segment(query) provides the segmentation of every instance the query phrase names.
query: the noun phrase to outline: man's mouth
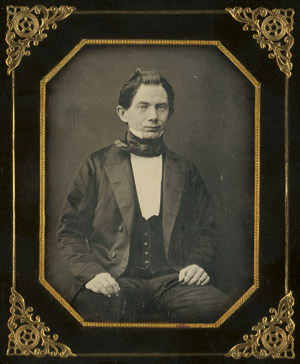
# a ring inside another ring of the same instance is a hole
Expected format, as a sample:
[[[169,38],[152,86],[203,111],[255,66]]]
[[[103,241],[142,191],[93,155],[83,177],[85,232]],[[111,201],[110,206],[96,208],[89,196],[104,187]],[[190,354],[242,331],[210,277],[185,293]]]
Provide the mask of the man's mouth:
[[[145,127],[146,131],[160,131],[160,127],[152,127],[149,126]]]

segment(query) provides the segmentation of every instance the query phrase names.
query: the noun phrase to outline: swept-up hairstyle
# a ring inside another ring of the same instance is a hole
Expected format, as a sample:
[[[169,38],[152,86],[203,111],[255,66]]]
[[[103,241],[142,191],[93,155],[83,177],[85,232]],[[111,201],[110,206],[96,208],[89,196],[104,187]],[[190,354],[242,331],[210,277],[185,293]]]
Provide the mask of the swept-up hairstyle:
[[[166,79],[159,74],[155,69],[151,70],[144,71],[137,67],[133,76],[129,80],[123,87],[120,92],[119,99],[119,105],[126,109],[130,108],[133,99],[137,92],[137,91],[142,84],[147,85],[161,85],[167,93],[169,106],[169,116],[171,116],[174,110],[174,92],[173,88]]]

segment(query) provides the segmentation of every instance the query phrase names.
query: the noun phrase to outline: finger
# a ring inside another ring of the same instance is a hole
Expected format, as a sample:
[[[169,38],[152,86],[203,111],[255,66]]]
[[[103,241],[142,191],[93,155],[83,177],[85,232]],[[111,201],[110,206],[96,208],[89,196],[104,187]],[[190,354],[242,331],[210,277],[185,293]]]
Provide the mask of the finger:
[[[86,288],[94,292],[95,293],[99,293],[99,291],[97,287],[93,284],[88,284],[87,283]]]
[[[86,282],[85,288],[91,290],[95,292],[96,290],[97,292],[97,287],[95,285],[93,280],[89,281],[87,284]]]
[[[91,289],[91,283],[89,282],[88,281],[85,285],[86,290],[87,289]]]
[[[182,269],[179,274],[179,282],[180,282],[184,279],[186,272],[186,270],[184,269]]]
[[[105,296],[110,298],[111,296],[110,292],[109,292],[103,284],[102,282],[98,281],[97,284],[98,282],[97,286],[99,290],[99,293],[101,293]]]
[[[201,274],[200,275],[199,279],[197,283],[199,282],[199,284],[200,284],[205,281],[205,280],[208,276],[208,274],[204,271],[206,270],[202,270]]]
[[[183,283],[186,284],[193,278],[196,272],[196,270],[192,268],[190,268],[185,276],[184,281]]]
[[[105,277],[104,279],[104,276],[102,281],[101,279],[101,282],[106,289],[111,295],[114,294],[114,290],[109,280]]]
[[[118,284],[114,278],[108,273],[103,273],[97,276],[98,280],[102,282],[106,288],[112,294],[118,294],[120,290],[120,288]],[[110,283],[109,284],[108,286],[106,282]]]
[[[118,284],[116,280],[109,274],[106,276],[105,275],[105,279],[110,282],[111,285],[116,284],[117,284],[118,287]]]
[[[204,270],[204,272],[200,277],[196,284],[197,285],[201,285],[203,281],[204,282],[207,278],[208,276],[206,272]]]
[[[202,272],[201,270],[197,270],[197,271],[194,276],[189,282],[188,285],[192,285],[196,283],[201,277],[202,276]]]
[[[90,290],[94,292],[95,293],[102,293],[101,289],[100,288],[96,282],[93,282],[90,286]]]
[[[115,280],[114,283],[112,285],[114,292],[116,296],[120,296],[119,295],[120,288],[117,282]]]
[[[109,281],[109,282],[113,290],[113,295],[114,293],[117,297],[119,294],[120,288],[118,284],[115,279],[110,276],[110,277],[106,279]]]
[[[117,281],[115,281],[118,291],[118,294],[121,290],[121,289]]]
[[[202,283],[201,281],[201,286],[203,286],[207,284],[210,280],[210,278],[208,275],[207,277]]]

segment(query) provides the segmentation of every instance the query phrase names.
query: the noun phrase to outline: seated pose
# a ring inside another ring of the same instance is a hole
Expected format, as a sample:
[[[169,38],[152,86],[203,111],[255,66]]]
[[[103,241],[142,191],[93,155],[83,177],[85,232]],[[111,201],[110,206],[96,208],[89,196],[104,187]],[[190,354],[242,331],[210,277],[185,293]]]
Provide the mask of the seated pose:
[[[195,165],[190,161],[169,150],[162,139],[168,122],[174,111],[174,91],[169,82],[155,70],[145,71],[138,69],[121,90],[117,112],[122,122],[127,123],[128,129],[124,140],[117,140],[113,144],[91,154],[81,165],[72,183],[62,208],[58,230],[58,243],[63,258],[78,283],[78,291],[72,302],[74,308],[86,321],[117,322],[214,322],[224,313],[230,304],[230,299],[211,284],[214,257],[217,244],[213,212],[205,185]]]

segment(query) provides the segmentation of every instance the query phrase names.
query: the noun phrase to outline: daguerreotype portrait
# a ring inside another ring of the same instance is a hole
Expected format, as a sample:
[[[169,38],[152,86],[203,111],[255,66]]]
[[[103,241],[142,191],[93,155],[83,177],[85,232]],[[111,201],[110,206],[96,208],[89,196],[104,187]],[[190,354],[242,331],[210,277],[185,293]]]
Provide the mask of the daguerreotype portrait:
[[[4,0],[0,12],[0,66],[0,111],[4,126],[1,130],[0,178],[4,199],[1,210],[1,304],[1,363],[47,360],[60,363],[64,357],[79,363],[207,363],[221,364],[241,359],[252,364],[264,358],[289,360],[298,357],[294,337],[297,317],[294,307],[299,265],[299,86],[300,74],[295,61],[299,54],[299,1],[267,1],[249,0],[244,4],[229,0],[171,2],[151,1],[134,2],[113,0],[93,1],[72,0],[62,4],[44,0],[42,5],[32,0],[15,3]]]
[[[51,222],[46,229],[46,274],[53,287],[86,322],[212,323],[220,319],[251,285],[254,280],[254,185],[255,169],[253,157],[255,142],[253,125],[257,82],[246,77],[238,67],[214,44],[188,46],[154,45],[103,45],[99,41],[99,45],[85,45],[46,85],[46,142],[49,152],[46,157],[46,170],[52,171],[46,178],[47,191],[45,200],[46,216]]]
[[[58,232],[59,246],[64,259],[78,282],[84,285],[74,301],[74,306],[86,319],[99,321],[142,320],[144,312],[148,315],[147,320],[167,320],[206,322],[219,317],[229,305],[226,297],[209,285],[212,259],[216,243],[216,234],[214,230],[214,220],[206,189],[199,173],[194,165],[168,150],[163,141],[163,133],[174,110],[174,92],[172,86],[156,70],[146,71],[138,69],[121,90],[117,110],[120,119],[129,126],[124,141],[117,140],[114,144],[92,154],[78,172],[63,205]]]

